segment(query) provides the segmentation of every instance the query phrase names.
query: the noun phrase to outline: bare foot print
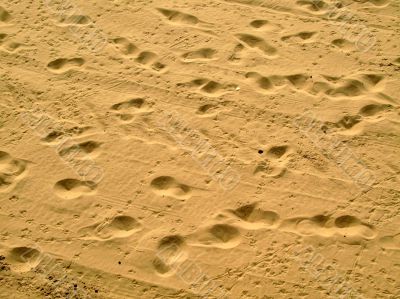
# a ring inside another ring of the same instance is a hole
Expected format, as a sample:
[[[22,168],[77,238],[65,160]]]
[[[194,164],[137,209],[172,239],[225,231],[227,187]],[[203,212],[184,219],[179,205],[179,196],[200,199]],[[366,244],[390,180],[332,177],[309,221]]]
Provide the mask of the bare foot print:
[[[59,181],[55,184],[54,188],[56,195],[63,199],[75,199],[85,195],[93,195],[96,190],[96,183],[89,181],[83,181],[75,179],[66,179]]]
[[[157,245],[154,261],[153,259],[153,266],[156,272],[159,276],[166,277],[173,276],[178,266],[187,259],[188,255],[186,248],[186,242],[183,236],[177,235],[170,235],[162,238]]]
[[[188,237],[189,241],[189,245],[193,246],[202,247],[207,247],[223,249],[229,249],[233,248],[237,246],[241,243],[241,233],[239,229],[233,225],[221,223],[217,223],[215,224],[211,224],[201,228],[196,232],[189,236]]]
[[[80,238],[86,240],[106,241],[110,241],[110,240],[127,238],[134,234],[142,229],[142,225],[134,218],[126,215],[119,215],[109,219],[103,221],[89,226],[84,228],[80,229],[80,233],[84,235]]]
[[[30,271],[38,266],[41,260],[41,254],[40,250],[30,247],[15,247],[10,250],[6,256],[6,261],[10,266],[12,271],[19,272],[21,273]]]
[[[48,63],[47,67],[49,71],[56,73],[63,73],[73,69],[78,69],[81,67],[85,64],[85,60],[81,58],[73,58],[69,59],[63,58],[59,58]]]
[[[191,197],[192,189],[191,187],[185,184],[178,182],[175,178],[168,176],[161,176],[153,179],[150,184],[151,188],[152,188],[153,192],[161,196],[167,196],[183,200]]]

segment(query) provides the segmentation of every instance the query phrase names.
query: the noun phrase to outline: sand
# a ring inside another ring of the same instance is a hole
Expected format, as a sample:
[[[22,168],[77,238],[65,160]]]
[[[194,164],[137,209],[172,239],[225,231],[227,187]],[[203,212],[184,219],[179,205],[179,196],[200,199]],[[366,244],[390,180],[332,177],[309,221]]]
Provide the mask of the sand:
[[[0,4],[0,237],[0,298],[400,298],[400,100],[398,96],[400,85],[400,2],[396,0],[201,0],[19,1],[7,0]]]

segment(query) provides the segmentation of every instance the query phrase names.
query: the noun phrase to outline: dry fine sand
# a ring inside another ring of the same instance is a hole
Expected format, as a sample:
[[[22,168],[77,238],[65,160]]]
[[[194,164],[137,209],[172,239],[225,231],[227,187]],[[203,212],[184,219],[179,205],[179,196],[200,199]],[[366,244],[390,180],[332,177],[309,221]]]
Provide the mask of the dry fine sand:
[[[103,0],[95,1],[73,0],[5,0],[0,3],[0,76],[0,298],[359,298],[400,298],[400,97],[400,0]]]

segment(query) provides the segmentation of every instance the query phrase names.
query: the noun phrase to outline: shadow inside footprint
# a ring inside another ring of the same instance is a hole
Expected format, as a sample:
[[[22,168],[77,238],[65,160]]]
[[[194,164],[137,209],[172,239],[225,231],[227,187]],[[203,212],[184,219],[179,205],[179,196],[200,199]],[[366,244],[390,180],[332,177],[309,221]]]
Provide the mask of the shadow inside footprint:
[[[243,228],[252,230],[253,229],[268,228],[273,226],[277,224],[279,220],[279,215],[275,212],[262,210],[261,208],[257,207],[257,203],[247,205],[243,206],[235,210],[227,210],[233,215],[241,220],[237,225]]]
[[[193,241],[189,244],[193,246],[204,247],[208,247],[224,249],[228,249],[233,248],[239,245],[241,241],[241,234],[238,228],[232,225],[226,224],[215,224],[203,228],[191,235],[190,238]]]
[[[38,266],[41,260],[41,252],[35,248],[27,247],[15,247],[10,250],[6,257],[8,263],[13,271],[18,272],[27,272],[33,269]]]
[[[151,181],[150,185],[154,193],[163,196],[168,196],[173,197],[179,199],[187,199],[191,197],[191,190],[192,188],[187,185],[178,182],[175,178],[168,176],[161,176],[156,178]]]
[[[96,189],[96,184],[91,181],[83,181],[75,179],[66,179],[59,181],[55,184],[54,189],[57,196],[64,199],[75,199],[80,197],[84,195],[90,195],[94,193]]]
[[[172,23],[176,23],[182,25],[195,25],[201,22],[200,21],[197,17],[196,17],[192,15],[174,10],[167,9],[161,8],[157,8],[158,11]]]
[[[124,215],[120,215],[112,218],[113,219],[108,220],[80,229],[80,232],[86,236],[81,239],[90,240],[106,241],[123,238],[126,238],[139,231],[142,229],[142,225],[134,218],[129,216]]]
[[[0,21],[3,22],[8,22],[11,18],[11,16],[7,10],[0,6]]]
[[[196,61],[209,60],[214,59],[214,56],[217,52],[217,50],[210,48],[202,48],[196,50],[187,52],[181,55],[184,61]]]
[[[59,58],[48,63],[47,68],[51,71],[57,73],[61,73],[65,72],[74,68],[79,68],[84,65],[85,61],[83,58],[75,58],[69,59],[63,58]]]
[[[259,37],[249,34],[244,33],[242,34],[236,34],[235,36],[242,42],[250,48],[259,50],[260,51],[267,56],[273,56],[277,53],[277,49],[274,47],[270,45],[263,39]]]
[[[283,157],[287,152],[288,151],[288,147],[287,145],[283,145],[281,146],[274,146],[269,149],[267,153],[267,157],[268,157],[271,159],[279,159]]]
[[[153,265],[157,273],[162,276],[169,276],[173,275],[174,271],[179,264],[185,260],[188,256],[185,249],[186,245],[184,238],[178,235],[165,236],[167,237],[162,238],[158,244],[156,252],[156,256],[153,261]]]

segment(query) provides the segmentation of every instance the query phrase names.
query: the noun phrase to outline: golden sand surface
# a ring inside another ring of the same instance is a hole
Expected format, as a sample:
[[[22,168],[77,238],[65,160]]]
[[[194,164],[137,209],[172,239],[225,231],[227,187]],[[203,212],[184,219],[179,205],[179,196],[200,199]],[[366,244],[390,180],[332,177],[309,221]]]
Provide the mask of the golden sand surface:
[[[400,8],[399,0],[76,0],[4,0],[0,7],[0,298],[141,298],[236,298],[240,299],[309,298],[400,298]]]

